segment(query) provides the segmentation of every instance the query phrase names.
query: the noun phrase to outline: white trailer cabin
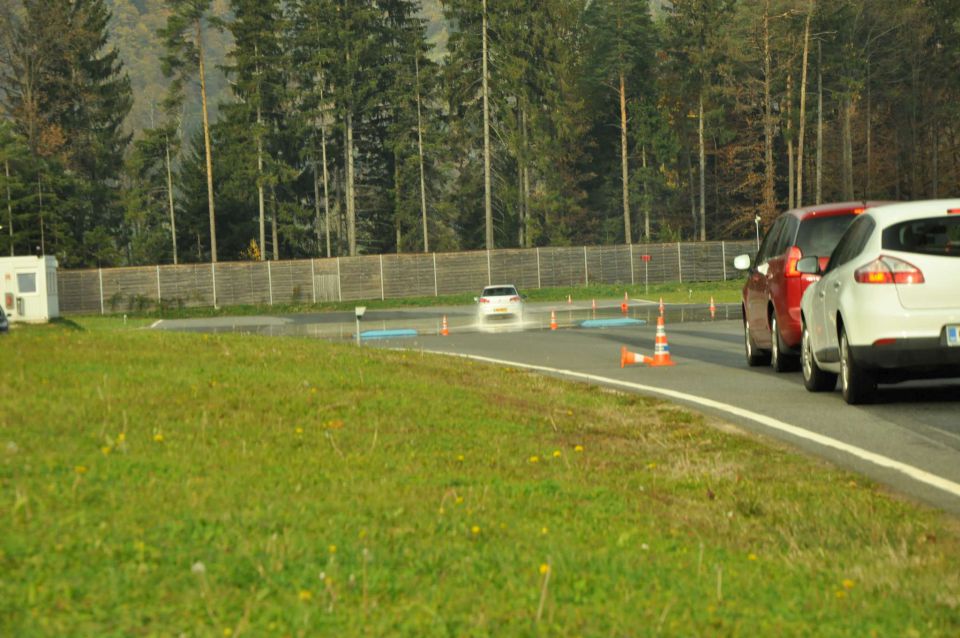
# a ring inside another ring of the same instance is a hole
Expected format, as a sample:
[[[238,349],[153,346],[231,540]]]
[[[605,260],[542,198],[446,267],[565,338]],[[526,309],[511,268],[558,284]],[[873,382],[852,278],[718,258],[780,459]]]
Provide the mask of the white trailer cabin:
[[[32,322],[41,323],[60,316],[57,280],[58,262],[54,256],[17,256],[15,257],[0,257],[0,300],[8,317],[11,322]]]

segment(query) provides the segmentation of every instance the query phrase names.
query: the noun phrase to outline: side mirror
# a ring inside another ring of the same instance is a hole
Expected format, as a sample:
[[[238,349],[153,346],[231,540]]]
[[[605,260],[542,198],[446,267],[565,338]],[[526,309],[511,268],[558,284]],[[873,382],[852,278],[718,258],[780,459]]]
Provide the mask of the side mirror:
[[[816,256],[802,257],[797,263],[796,268],[797,271],[803,274],[818,275],[823,273],[820,267],[820,259]]]
[[[751,259],[749,254],[742,254],[735,257],[734,262],[734,267],[738,270],[748,270],[751,265]]]
[[[476,304],[477,303],[479,302],[479,298],[478,297],[474,297],[473,300]]]

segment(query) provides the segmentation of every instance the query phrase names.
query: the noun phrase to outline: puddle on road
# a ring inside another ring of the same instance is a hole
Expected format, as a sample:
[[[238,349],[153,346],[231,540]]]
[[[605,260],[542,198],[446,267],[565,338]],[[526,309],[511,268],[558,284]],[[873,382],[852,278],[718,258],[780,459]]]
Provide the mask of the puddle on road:
[[[581,322],[589,320],[627,318],[646,321],[648,325],[655,325],[659,312],[656,303],[630,307],[627,313],[623,314],[618,306],[602,307],[595,310],[590,307],[568,307],[563,303],[553,308],[542,306],[527,309],[523,318],[495,319],[479,320],[475,314],[447,315],[450,335],[461,333],[487,333],[491,334],[540,330],[550,330],[551,310],[555,313],[558,329],[579,329]],[[273,336],[295,336],[334,340],[352,340],[356,338],[356,325],[355,321],[312,323],[274,323],[266,325],[229,324],[229,318],[224,318],[224,324],[213,326],[185,326],[167,329],[223,333],[259,334]],[[713,319],[708,305],[665,305],[664,319],[667,324],[732,320],[741,318],[740,303],[716,305]],[[419,336],[441,335],[443,314],[424,318],[420,312],[418,317],[406,319],[392,315],[390,320],[377,320],[372,317],[362,321],[360,327],[361,333],[368,331],[415,330]]]

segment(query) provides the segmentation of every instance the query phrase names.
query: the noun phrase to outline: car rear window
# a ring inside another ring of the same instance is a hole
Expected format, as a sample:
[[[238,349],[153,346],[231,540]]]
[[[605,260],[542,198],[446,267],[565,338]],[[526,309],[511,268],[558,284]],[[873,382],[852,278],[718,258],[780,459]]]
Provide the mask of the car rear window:
[[[960,257],[960,217],[938,218],[933,218],[913,220],[896,224],[884,230],[882,236],[882,245],[883,249],[930,255]]]
[[[491,288],[484,289],[482,295],[491,297],[496,296],[516,296],[517,294],[516,289],[512,287],[497,287]]]
[[[829,256],[836,246],[840,238],[856,217],[853,213],[847,214],[810,217],[802,221],[797,236],[796,243],[804,256]]]

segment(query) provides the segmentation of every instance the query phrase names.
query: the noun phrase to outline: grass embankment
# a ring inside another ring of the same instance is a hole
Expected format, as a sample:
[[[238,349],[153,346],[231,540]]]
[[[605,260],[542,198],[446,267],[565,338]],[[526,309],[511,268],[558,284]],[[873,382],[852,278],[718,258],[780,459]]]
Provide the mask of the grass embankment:
[[[713,296],[715,303],[739,303],[744,280],[729,280],[724,282],[674,282],[649,286],[637,285],[594,285],[520,290],[530,302],[566,301],[569,296],[576,301],[608,299],[622,299],[626,291],[632,299],[658,300],[662,297],[665,303],[692,303],[707,304]],[[219,316],[243,316],[267,314],[285,314],[353,310],[356,305],[365,305],[371,309],[467,305],[472,305],[479,291],[435,297],[414,297],[382,300],[378,299],[310,304],[306,303],[283,303],[256,305],[240,305],[219,307],[146,309],[139,311],[129,308],[125,313],[131,318],[185,318]],[[123,310],[117,308],[116,315],[124,314]]]
[[[700,416],[662,402],[457,360],[294,339],[82,329],[102,325],[86,319],[80,326],[19,327],[0,341],[4,364],[0,369],[0,635],[254,635],[679,635],[956,636],[960,631],[960,531],[954,519],[894,499],[856,476],[713,427]]]

